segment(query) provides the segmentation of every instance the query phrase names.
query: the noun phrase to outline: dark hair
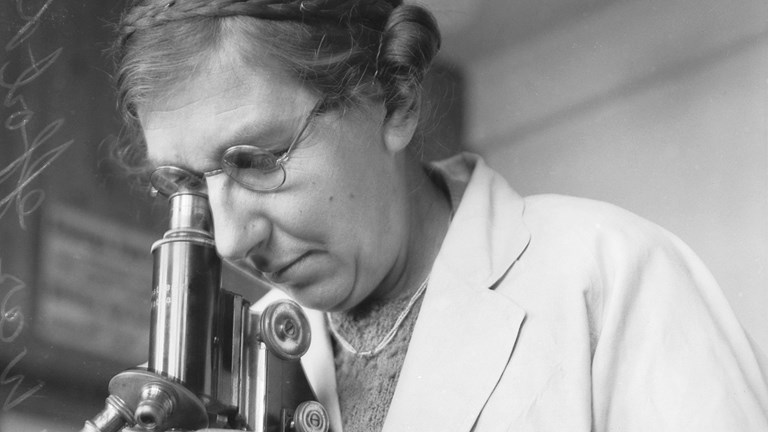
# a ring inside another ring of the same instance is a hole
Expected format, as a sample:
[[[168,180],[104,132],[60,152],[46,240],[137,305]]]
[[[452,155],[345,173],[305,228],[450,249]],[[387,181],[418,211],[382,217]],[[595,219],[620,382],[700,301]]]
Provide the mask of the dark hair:
[[[117,66],[116,75],[120,107],[126,121],[127,131],[121,151],[142,158],[144,149],[135,108],[147,99],[172,89],[184,73],[202,65],[225,43],[233,43],[245,64],[266,51],[332,104],[343,105],[358,103],[367,98],[382,98],[389,113],[394,108],[412,108],[419,99],[422,80],[439,49],[440,35],[436,22],[430,12],[420,6],[403,4],[401,0],[137,0],[121,19],[118,40],[113,50]]]

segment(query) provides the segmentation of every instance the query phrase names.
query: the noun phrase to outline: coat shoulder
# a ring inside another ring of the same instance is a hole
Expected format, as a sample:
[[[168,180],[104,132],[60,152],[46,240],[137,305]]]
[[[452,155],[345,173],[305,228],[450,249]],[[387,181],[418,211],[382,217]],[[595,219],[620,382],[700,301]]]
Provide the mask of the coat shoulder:
[[[582,260],[588,256],[601,262],[618,260],[625,263],[640,259],[648,254],[660,252],[671,255],[684,255],[687,259],[694,255],[687,245],[676,236],[660,226],[642,217],[616,205],[596,200],[568,196],[547,194],[530,196],[524,199],[525,205],[523,220],[531,233],[531,243],[547,250],[558,249],[566,258],[570,252],[577,255],[573,258]]]

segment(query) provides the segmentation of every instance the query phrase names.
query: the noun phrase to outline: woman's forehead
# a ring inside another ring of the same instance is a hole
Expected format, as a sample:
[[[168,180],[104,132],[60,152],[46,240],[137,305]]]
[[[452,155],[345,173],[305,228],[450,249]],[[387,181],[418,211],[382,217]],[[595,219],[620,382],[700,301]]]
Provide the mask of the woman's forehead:
[[[228,111],[246,106],[261,107],[266,117],[273,116],[278,118],[294,111],[306,101],[312,100],[312,95],[298,80],[285,73],[278,64],[265,64],[261,66],[247,66],[238,61],[216,62],[204,67],[153,99],[148,100],[137,108],[143,130],[169,126],[173,123],[182,122],[219,115]]]

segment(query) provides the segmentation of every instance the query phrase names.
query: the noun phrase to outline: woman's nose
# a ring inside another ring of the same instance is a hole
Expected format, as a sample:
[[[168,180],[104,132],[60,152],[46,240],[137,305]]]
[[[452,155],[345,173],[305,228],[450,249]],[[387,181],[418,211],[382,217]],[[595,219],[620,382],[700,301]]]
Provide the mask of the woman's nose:
[[[264,248],[268,242],[271,234],[271,222],[260,210],[258,193],[248,191],[234,183],[227,175],[218,175],[207,178],[209,201],[213,217],[215,242],[218,253],[225,259],[235,261],[245,258],[248,254]]]

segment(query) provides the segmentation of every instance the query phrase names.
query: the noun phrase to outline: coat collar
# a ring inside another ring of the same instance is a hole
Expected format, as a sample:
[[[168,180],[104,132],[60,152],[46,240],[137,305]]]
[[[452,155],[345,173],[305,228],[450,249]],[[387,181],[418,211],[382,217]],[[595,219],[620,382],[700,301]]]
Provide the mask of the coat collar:
[[[476,156],[463,154],[431,166],[446,180],[456,210],[450,227],[433,267],[428,288],[423,301],[383,431],[388,432],[434,430],[449,431],[468,431],[472,427],[510,359],[525,312],[508,298],[491,289],[507,272],[527,246],[531,236],[522,221],[523,201],[500,176],[490,169]],[[333,431],[341,432],[341,425],[332,352],[323,315],[316,311],[308,311],[313,337],[311,349],[302,359],[308,377],[320,399],[329,411]]]
[[[452,221],[435,262],[435,271],[442,265],[469,286],[491,287],[501,278],[522,253],[530,241],[530,234],[523,221],[524,201],[508,184],[505,179],[488,167],[482,159],[473,154],[463,153],[452,158],[432,164],[433,168],[441,174],[447,183],[455,211]]]

